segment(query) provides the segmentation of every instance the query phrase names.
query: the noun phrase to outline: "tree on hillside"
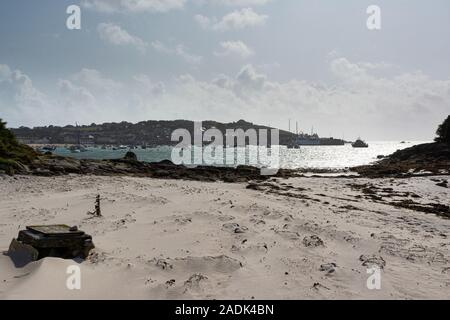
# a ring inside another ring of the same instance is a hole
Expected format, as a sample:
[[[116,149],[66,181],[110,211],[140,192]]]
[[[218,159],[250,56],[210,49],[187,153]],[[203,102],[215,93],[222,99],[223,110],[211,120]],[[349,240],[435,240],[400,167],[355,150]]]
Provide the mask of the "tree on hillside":
[[[6,123],[0,118],[0,159],[0,163],[15,161],[19,161],[23,163],[27,163],[34,159],[36,155],[35,151],[31,148],[18,142],[15,137],[13,133],[6,127]]]
[[[6,128],[6,123],[5,121],[4,123],[2,119],[0,119],[0,156],[5,157],[13,146],[17,146],[17,142],[14,136],[11,131]]]
[[[450,145],[450,114],[444,121],[440,126],[439,124],[439,126],[436,133],[438,137],[436,137],[435,141],[437,142],[441,142],[446,143]]]

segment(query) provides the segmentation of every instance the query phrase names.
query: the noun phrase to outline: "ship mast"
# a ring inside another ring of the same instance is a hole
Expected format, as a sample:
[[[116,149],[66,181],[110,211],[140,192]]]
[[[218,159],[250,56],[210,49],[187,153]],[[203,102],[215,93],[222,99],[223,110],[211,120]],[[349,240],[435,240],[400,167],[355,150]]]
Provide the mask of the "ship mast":
[[[77,122],[76,121],[77,134],[77,138],[78,146],[81,145],[80,134],[80,130]]]

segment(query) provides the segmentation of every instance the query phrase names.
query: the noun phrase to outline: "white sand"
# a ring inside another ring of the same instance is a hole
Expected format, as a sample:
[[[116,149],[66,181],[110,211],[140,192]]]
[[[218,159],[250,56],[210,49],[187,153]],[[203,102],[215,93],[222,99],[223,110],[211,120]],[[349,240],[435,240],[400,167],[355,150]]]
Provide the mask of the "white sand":
[[[244,184],[207,183],[123,177],[70,176],[53,178],[0,176],[0,250],[6,251],[12,238],[27,225],[63,223],[78,226],[92,236],[96,246],[90,259],[81,263],[82,290],[67,290],[66,285],[66,267],[77,262],[55,258],[46,258],[17,269],[8,256],[0,255],[0,299],[7,299],[89,299],[93,298],[114,299],[251,299],[359,299],[364,298],[385,299],[450,299],[450,221],[436,216],[377,203],[364,199],[355,200],[354,196],[361,193],[346,186],[350,182],[362,183],[369,180],[302,178],[277,181],[307,188],[302,194],[321,201],[281,196],[246,189]],[[414,192],[421,196],[420,202],[449,203],[450,190],[437,186],[428,178],[416,178],[401,181],[375,180],[376,184]],[[381,274],[381,290],[370,290],[365,286],[368,275],[359,257],[363,255],[381,255],[387,264]],[[103,218],[90,218],[85,212],[93,210],[96,193],[101,193]],[[302,238],[317,234],[323,241],[325,246],[305,247]],[[320,270],[320,265],[333,262],[337,265],[335,273],[329,274]],[[235,234],[232,223],[238,223],[244,232]],[[175,280],[172,285],[166,281]]]

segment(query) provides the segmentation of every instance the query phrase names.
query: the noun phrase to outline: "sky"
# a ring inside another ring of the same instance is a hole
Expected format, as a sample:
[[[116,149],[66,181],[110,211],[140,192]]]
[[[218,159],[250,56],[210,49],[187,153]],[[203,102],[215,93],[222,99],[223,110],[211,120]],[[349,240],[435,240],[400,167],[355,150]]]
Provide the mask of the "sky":
[[[291,130],[297,120],[301,131],[310,132],[312,127],[322,136],[333,136],[350,140],[360,136],[368,140],[432,140],[437,127],[450,112],[450,2],[446,0],[419,1],[415,0],[186,0],[1,0],[0,5],[0,117],[8,122],[9,127],[100,123],[107,122],[186,119],[191,120],[213,120],[227,122],[243,119],[255,123],[286,129],[291,118]],[[68,30],[66,8],[75,4],[81,8],[81,29]],[[370,30],[367,26],[369,5],[377,5],[380,9],[380,29]]]

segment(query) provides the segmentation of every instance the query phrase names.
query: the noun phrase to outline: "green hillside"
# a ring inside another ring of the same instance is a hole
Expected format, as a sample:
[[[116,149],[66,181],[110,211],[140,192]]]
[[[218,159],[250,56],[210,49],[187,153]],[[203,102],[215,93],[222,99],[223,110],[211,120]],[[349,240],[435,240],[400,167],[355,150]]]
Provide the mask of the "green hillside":
[[[3,122],[0,118],[0,170],[6,171],[8,173],[14,172],[14,170],[19,168],[23,165],[29,164],[32,160],[36,158],[37,154],[33,149],[28,146],[22,144],[17,141],[14,135],[10,130],[6,128],[6,122]]]

